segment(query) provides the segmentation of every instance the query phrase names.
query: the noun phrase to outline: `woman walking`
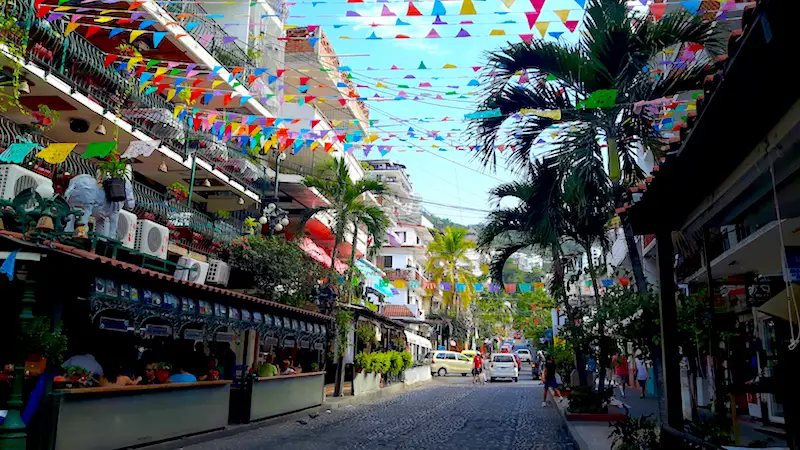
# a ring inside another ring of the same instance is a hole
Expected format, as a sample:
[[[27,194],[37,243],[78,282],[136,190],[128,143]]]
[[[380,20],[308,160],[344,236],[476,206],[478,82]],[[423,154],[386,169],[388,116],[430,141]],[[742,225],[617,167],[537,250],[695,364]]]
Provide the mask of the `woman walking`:
[[[640,353],[635,360],[636,370],[636,374],[637,382],[641,390],[641,398],[645,398],[646,388],[646,384],[648,377],[648,371],[646,365],[643,360]]]

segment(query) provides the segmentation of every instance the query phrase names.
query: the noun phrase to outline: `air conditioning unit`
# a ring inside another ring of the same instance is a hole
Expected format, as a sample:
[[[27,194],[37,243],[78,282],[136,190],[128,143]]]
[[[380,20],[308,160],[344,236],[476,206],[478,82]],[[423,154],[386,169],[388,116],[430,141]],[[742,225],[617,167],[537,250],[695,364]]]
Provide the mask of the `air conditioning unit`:
[[[148,220],[138,220],[137,225],[135,243],[134,249],[142,253],[161,259],[166,259],[167,253],[169,234],[168,228],[155,222]]]
[[[216,285],[227,286],[230,275],[230,266],[225,262],[214,259],[209,259],[209,266],[208,275],[206,279],[207,283]]]
[[[184,280],[200,284],[205,284],[209,270],[209,264],[205,262],[200,261],[187,257],[180,257],[180,258],[177,264],[182,267],[177,268],[174,275],[178,279]]]
[[[120,241],[124,247],[131,249],[135,249],[136,240],[137,236],[136,235],[138,218],[135,214],[125,210],[121,210],[118,217],[116,235],[116,239]]]
[[[5,164],[0,166],[0,198],[11,200],[24,190],[30,188],[36,189],[39,185],[48,185],[51,192],[53,189],[53,185],[51,179],[14,164]]]

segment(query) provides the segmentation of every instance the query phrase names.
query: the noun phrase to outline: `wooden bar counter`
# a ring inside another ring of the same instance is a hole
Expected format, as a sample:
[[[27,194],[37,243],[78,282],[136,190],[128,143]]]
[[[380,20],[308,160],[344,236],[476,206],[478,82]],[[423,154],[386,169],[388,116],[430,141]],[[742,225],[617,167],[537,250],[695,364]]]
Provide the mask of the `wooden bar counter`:
[[[237,409],[245,414],[240,415],[238,421],[245,422],[260,420],[321,405],[325,401],[324,385],[325,371],[281,376],[254,378],[239,390],[240,401]]]
[[[55,449],[60,450],[108,450],[143,445],[227,427],[230,396],[230,381],[208,381],[202,382],[139,386],[120,386],[70,389],[55,391],[57,410]]]

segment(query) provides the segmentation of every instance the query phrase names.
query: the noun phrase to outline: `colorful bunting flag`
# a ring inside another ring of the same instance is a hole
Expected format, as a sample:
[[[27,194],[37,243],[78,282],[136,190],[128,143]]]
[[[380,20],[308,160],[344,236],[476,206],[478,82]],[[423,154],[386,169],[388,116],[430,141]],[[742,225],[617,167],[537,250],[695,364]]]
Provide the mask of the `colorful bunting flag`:
[[[0,162],[21,164],[30,152],[39,147],[37,143],[12,143],[0,156]]]
[[[97,142],[89,143],[85,152],[81,155],[83,159],[96,158],[104,158],[110,153],[117,148],[117,142],[112,141],[110,142]]]
[[[35,155],[51,164],[58,164],[64,162],[72,151],[77,145],[77,143],[53,143]]]
[[[477,14],[477,12],[473,3],[472,0],[464,0],[459,14],[462,15],[473,15]]]

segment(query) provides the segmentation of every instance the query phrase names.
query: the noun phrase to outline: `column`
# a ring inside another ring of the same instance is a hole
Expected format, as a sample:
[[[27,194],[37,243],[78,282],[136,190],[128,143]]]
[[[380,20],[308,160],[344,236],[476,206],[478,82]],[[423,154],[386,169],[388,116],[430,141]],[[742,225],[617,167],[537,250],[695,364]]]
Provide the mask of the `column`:
[[[674,250],[670,231],[666,231],[657,234],[657,243],[659,286],[659,294],[662,356],[664,377],[664,402],[666,409],[666,425],[676,429],[682,429],[683,416],[682,411],[679,356],[676,332],[677,328],[674,269]]]

